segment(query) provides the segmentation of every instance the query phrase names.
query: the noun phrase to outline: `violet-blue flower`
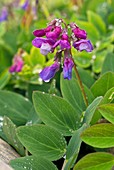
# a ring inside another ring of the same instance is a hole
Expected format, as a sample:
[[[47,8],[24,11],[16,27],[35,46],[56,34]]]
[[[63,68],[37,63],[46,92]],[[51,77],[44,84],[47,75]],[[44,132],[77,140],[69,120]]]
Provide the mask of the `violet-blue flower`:
[[[74,65],[74,61],[73,63],[72,58],[70,58],[66,57],[64,61],[63,72],[64,79],[66,79],[70,80],[72,77],[72,69]]]
[[[0,15],[0,22],[6,21],[8,18],[8,12],[6,7],[3,7]]]
[[[75,41],[73,44],[74,48],[75,48],[80,51],[86,50],[87,52],[91,52],[93,49],[93,47],[90,41],[91,40],[82,39],[78,41]]]
[[[50,79],[54,77],[55,73],[59,70],[60,65],[56,60],[55,63],[50,66],[46,67],[41,71],[39,75],[40,75],[41,79],[45,81],[46,82],[50,81]]]
[[[30,2],[28,1],[30,0],[25,0],[25,1],[21,7],[23,10],[27,10],[28,7]]]

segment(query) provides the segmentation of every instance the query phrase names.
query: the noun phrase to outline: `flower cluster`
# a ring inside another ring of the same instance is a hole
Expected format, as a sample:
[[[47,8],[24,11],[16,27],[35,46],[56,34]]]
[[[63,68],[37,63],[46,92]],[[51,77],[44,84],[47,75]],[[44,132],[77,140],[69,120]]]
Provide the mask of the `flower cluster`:
[[[85,51],[90,52],[93,50],[93,47],[90,41],[90,40],[87,39],[87,34],[85,30],[81,30],[75,23],[71,23],[67,25],[66,24],[62,19],[56,19],[49,23],[47,27],[43,29],[36,30],[32,33],[37,37],[32,41],[32,43],[36,48],[40,48],[40,52],[44,55],[46,55],[49,53],[53,53],[55,49],[57,50],[56,54],[54,58],[54,64],[53,64],[50,66],[45,68],[41,71],[40,76],[44,81],[49,81],[53,76],[54,78],[55,73],[59,70],[61,62],[63,61],[63,74],[64,78],[70,80],[72,76],[72,69],[74,65],[74,64],[71,52],[71,48],[72,46],[79,51],[87,50]],[[68,35],[68,30],[70,30],[71,34],[72,35]],[[61,56],[63,56],[62,53],[64,53],[64,57]]]
[[[13,60],[13,64],[12,65],[9,69],[10,74],[11,73],[20,72],[22,70],[24,63],[23,58],[22,60],[22,55],[24,51],[21,49],[19,49],[18,53],[14,56]]]

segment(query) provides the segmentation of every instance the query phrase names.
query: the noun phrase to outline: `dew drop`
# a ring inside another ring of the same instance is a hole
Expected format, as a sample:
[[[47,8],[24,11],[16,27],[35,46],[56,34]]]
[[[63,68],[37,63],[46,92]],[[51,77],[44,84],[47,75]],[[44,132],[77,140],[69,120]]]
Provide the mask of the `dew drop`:
[[[45,92],[42,92],[42,94],[45,94]]]
[[[45,80],[45,82],[49,82],[51,80],[49,79],[50,80]]]

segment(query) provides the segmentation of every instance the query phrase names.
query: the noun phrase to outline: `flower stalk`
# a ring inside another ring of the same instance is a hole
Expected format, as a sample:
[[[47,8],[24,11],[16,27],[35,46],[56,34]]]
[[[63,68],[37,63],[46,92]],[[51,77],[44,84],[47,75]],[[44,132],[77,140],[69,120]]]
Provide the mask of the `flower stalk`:
[[[88,106],[88,102],[87,97],[85,92],[84,87],[79,74],[75,63],[74,61],[74,68],[75,74],[77,79],[82,92],[83,98],[86,106]]]

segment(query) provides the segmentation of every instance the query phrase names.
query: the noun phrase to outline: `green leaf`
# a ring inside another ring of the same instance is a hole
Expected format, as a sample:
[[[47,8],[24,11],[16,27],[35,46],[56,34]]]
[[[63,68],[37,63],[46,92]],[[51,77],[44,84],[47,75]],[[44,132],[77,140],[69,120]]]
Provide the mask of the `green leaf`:
[[[17,137],[16,132],[16,126],[8,117],[4,117],[3,124],[3,131],[6,137],[8,143],[13,146],[20,155],[23,156],[25,155],[25,151],[23,145],[22,145]]]
[[[47,92],[48,93],[50,86],[50,84],[43,82],[44,83],[40,85],[36,84],[38,85],[33,84],[29,84],[28,87],[28,96],[31,101],[32,101],[32,95],[33,91],[38,91]]]
[[[37,64],[44,65],[46,59],[45,56],[40,53],[40,49],[33,47],[32,46],[30,53],[30,63],[34,66]]]
[[[108,23],[114,25],[114,12],[111,12],[108,16]]]
[[[0,89],[4,88],[5,86],[5,84],[6,86],[9,80],[11,75],[10,74],[8,70],[6,70],[2,72],[0,76]]]
[[[89,22],[93,24],[99,32],[101,36],[102,35],[106,33],[106,27],[105,23],[100,16],[99,14],[98,16],[98,14],[91,11],[88,11],[87,14]]]
[[[85,70],[79,67],[78,70],[80,77],[83,83],[89,88],[92,86],[95,81],[91,74],[91,72]],[[73,77],[76,78],[75,72],[73,70]]]
[[[102,74],[108,71],[110,71],[114,72],[114,63],[113,65],[114,61],[114,53],[108,53],[106,56],[106,57],[103,64],[102,70]]]
[[[96,57],[93,61],[92,66],[93,64],[92,68],[95,73],[100,73],[101,72],[104,60],[107,53],[107,52],[105,49],[104,51],[98,52],[96,52],[95,57]]]
[[[112,72],[108,72],[106,73],[101,76],[100,77],[92,86],[91,89],[92,92],[95,97],[100,96],[104,96],[107,91],[108,90],[113,87],[114,87],[114,73]]]
[[[13,160],[10,161],[10,165],[12,166],[14,170],[26,170],[24,169],[31,170],[57,170],[56,166],[51,162],[48,160],[42,157],[26,156],[27,157],[20,158]]]
[[[101,152],[96,152],[98,153],[91,153],[87,155],[80,160],[78,162],[75,166],[73,170],[105,170],[103,169],[107,170],[111,170],[114,164],[114,156],[111,154],[103,152],[99,153]]]
[[[114,87],[113,87],[109,89],[105,94],[101,102],[101,104],[105,104],[110,103],[114,100]]]
[[[76,49],[74,49],[72,50],[75,62],[79,67],[84,68],[88,68],[91,64],[92,53],[88,53],[85,51],[80,52],[82,53],[76,52]]]
[[[27,98],[25,98],[22,96],[13,92],[5,91],[0,91],[0,116],[4,116],[5,115],[11,119],[16,125],[22,125],[26,123],[28,119],[30,110],[31,110],[32,104]]]
[[[0,37],[1,37],[5,34],[6,28],[6,22],[1,22],[0,25]]]
[[[71,135],[79,126],[80,125],[75,123],[78,122],[79,122],[80,119],[79,118],[78,112],[65,100],[63,98],[48,94],[41,92],[34,92],[33,95],[33,101],[36,111],[43,122],[48,125],[58,130],[64,134],[65,135]]]
[[[61,89],[63,97],[76,109],[78,114],[80,115],[86,107],[84,102],[81,90],[77,80],[73,78],[69,81],[63,78],[62,74],[61,76]]]
[[[102,115],[103,117],[113,124],[114,124],[114,104],[106,104],[99,106],[98,110]]]
[[[114,87],[110,89],[106,92],[99,105],[106,104],[112,102],[114,99]],[[102,117],[98,109],[97,109],[94,114],[92,119],[91,124],[94,124]]]
[[[79,149],[81,144],[81,140],[80,136],[82,132],[86,129],[87,125],[86,124],[82,124],[84,125],[79,129],[76,131],[75,132],[70,140],[70,141],[67,148],[66,157],[67,161],[69,159],[75,154],[79,152]]]
[[[82,127],[75,132],[70,140],[67,148],[66,157],[66,163],[64,169],[64,170],[68,170],[70,166],[71,168],[72,166],[76,160],[79,152],[80,150],[81,143],[82,141],[80,137],[81,134],[86,128],[87,127],[85,123]]]
[[[100,123],[102,124],[97,124],[92,126],[88,128],[83,132],[81,136],[82,140],[83,141],[88,144],[94,147],[102,148],[106,148],[113,147],[114,145],[114,125],[107,123]]]
[[[86,31],[88,35],[88,40],[89,38],[92,42],[93,43],[95,44],[98,40],[100,36],[99,32],[95,26],[93,26],[95,25],[89,22],[83,21],[79,21],[79,20],[76,22],[80,28],[86,30]]]
[[[56,160],[62,157],[64,154],[66,150],[66,143],[65,139],[62,134],[61,134],[56,130],[48,126],[44,125],[34,125],[30,126],[20,127],[17,129],[17,134],[19,138],[22,143],[27,149],[31,154],[38,156],[42,156],[50,160]]]
[[[103,97],[99,96],[101,97],[97,97],[87,108],[84,114],[84,115],[83,123],[87,123],[85,124],[89,125],[95,112],[95,111],[100,103]]]
[[[69,81],[64,79],[62,75],[61,77],[61,89],[63,97],[73,106],[79,115],[83,114],[82,113],[86,108],[86,107],[82,94],[82,92],[79,85],[78,81],[74,78],[73,78]],[[84,85],[84,89],[88,99],[89,103],[91,103],[94,98],[94,97],[89,89]]]

